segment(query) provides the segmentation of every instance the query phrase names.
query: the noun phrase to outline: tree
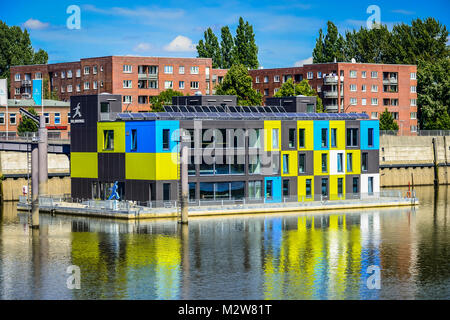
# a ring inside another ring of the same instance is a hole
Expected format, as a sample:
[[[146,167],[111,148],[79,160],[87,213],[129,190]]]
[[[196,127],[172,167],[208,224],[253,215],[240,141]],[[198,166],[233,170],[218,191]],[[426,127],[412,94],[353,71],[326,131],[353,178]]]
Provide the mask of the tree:
[[[236,62],[241,64],[245,66],[249,69],[254,69],[258,68],[259,64],[257,56],[258,52],[258,48],[255,42],[255,36],[253,32],[253,26],[249,25],[248,21],[244,23],[243,17],[240,17],[238,26],[236,30],[235,45],[234,55]]]
[[[204,33],[204,41],[200,40],[197,46],[198,56],[200,58],[212,58],[212,68],[219,68],[221,65],[221,52],[219,44],[218,39],[210,27]]]
[[[150,98],[151,106],[151,111],[154,112],[164,112],[164,110],[163,106],[166,105],[172,105],[172,97],[177,96],[183,96],[184,94],[180,92],[172,90],[173,89],[167,89],[169,90],[162,91],[158,96],[154,96]]]
[[[319,112],[323,112],[323,106],[322,101],[315,90],[310,86],[308,80],[305,79],[298,83],[294,85],[292,78],[289,78],[281,87],[279,91],[273,97],[285,97],[301,95],[308,96],[316,96],[317,100],[316,111]]]
[[[316,63],[329,62],[333,62],[336,58],[336,61],[344,61],[344,57],[345,49],[344,51],[345,42],[344,38],[339,33],[337,28],[332,21],[327,21],[327,33],[324,38],[321,30],[319,30],[319,37],[316,41],[316,46],[313,52],[313,62]]]
[[[229,70],[221,84],[218,85],[216,89],[216,95],[237,95],[237,104],[243,106],[254,106],[262,104],[262,95],[252,88],[252,77],[248,73],[246,66],[239,64],[234,64]]]
[[[328,62],[326,58],[325,57],[323,43],[323,32],[321,28],[319,31],[319,37],[320,38],[316,39],[316,45],[313,51],[313,62],[316,63],[321,63]]]
[[[221,59],[222,63],[221,68],[225,69],[229,69],[233,64],[233,55],[234,41],[229,28],[230,27],[226,26],[221,28],[221,55],[222,55]]]
[[[50,92],[49,85],[49,79],[45,78],[43,80],[43,89],[44,99],[57,100],[59,100],[59,97],[57,92],[55,89],[51,91]]]
[[[421,61],[419,64],[418,81],[418,104],[421,106],[419,110],[419,121],[421,129],[430,129],[450,130],[450,123],[449,119],[450,111],[450,76],[449,72],[450,68],[450,58],[448,57],[430,62]]]
[[[17,128],[18,133],[35,132],[37,132],[38,131],[38,127],[36,123],[31,119],[28,117],[24,115],[21,119],[21,120]],[[29,108],[28,111],[32,114],[36,116],[38,116],[37,112],[33,109],[35,108]]]
[[[33,49],[29,35],[26,29],[22,30],[20,27],[16,26],[9,27],[7,24],[0,20],[0,78],[7,78],[10,83],[10,67],[17,65],[44,64],[48,63],[48,55],[45,51],[41,49],[37,52]]]
[[[380,122],[380,130],[392,130],[397,131],[399,128],[398,124],[395,121],[391,113],[386,108],[384,112],[381,114],[379,122]]]

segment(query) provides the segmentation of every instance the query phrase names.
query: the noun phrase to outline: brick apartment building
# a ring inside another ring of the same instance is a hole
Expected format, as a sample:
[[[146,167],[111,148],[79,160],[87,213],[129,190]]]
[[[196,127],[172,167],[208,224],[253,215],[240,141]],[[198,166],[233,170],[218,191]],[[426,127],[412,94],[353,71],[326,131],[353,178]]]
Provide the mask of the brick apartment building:
[[[383,111],[387,108],[399,125],[399,135],[415,135],[418,129],[417,112],[417,66],[411,65],[371,64],[338,62],[338,63],[311,64],[298,67],[250,70],[249,72],[253,79],[253,87],[264,95],[264,99],[271,97],[278,91],[282,84],[291,77],[295,83],[307,79],[312,88],[316,90],[322,99],[326,112],[348,112],[367,113],[371,119],[378,119]]]
[[[89,58],[74,62],[39,65],[15,66],[11,67],[11,74],[10,97],[14,99],[31,99],[32,79],[50,79],[48,90],[55,91],[61,101],[70,101],[70,96],[103,93],[119,94],[123,96],[122,109],[134,112],[150,110],[150,97],[156,96],[161,92],[168,89],[179,91],[186,95],[192,95],[199,91],[203,94],[214,94],[216,85],[221,82],[227,71],[222,69],[212,69],[212,58],[175,58],[116,56]]]

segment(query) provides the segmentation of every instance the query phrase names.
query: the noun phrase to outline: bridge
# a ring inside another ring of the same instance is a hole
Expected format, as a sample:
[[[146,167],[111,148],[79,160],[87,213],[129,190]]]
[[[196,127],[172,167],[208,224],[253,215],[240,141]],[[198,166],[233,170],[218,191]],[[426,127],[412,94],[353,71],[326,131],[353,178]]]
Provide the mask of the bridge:
[[[38,137],[20,136],[14,137],[0,137],[0,151],[28,152],[31,152],[31,142]],[[70,154],[70,139],[53,139],[49,137],[48,142],[48,153],[59,154]]]

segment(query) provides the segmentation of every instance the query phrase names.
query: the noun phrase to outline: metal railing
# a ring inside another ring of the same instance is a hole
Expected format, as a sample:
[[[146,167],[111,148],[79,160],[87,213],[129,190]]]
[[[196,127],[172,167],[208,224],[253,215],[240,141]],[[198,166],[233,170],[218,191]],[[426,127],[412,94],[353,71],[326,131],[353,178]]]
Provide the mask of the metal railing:
[[[6,132],[0,132],[0,140],[6,141],[23,142],[28,142],[35,141],[35,142],[39,140],[38,133],[39,132],[28,132],[22,133],[12,132],[8,132],[8,135],[6,135]],[[61,136],[61,132],[48,132],[48,141],[53,143],[68,144],[70,143],[70,139],[62,139]]]
[[[450,136],[450,130],[419,130],[415,133],[417,133],[417,136]],[[380,136],[387,135],[395,136],[399,135],[400,130],[380,130]]]

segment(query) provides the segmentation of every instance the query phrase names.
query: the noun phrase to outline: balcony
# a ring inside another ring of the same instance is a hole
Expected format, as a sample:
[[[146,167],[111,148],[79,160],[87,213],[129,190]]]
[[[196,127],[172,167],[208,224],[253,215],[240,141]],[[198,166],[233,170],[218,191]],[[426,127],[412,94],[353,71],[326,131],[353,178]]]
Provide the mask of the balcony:
[[[21,94],[22,98],[23,99],[31,99],[31,93],[23,93]]]
[[[339,78],[339,76],[335,75],[327,75],[323,78],[324,84],[325,85],[334,85],[338,84]],[[345,77],[341,76],[340,79],[341,82],[343,82]]]
[[[323,91],[323,97],[326,98],[337,98],[338,96],[338,92],[336,91]]]
[[[32,84],[31,80],[22,80],[22,87],[31,87],[31,82]]]
[[[392,84],[396,84],[398,83],[398,79],[393,77],[389,78],[384,78],[383,80],[383,84],[387,84],[385,85]]]
[[[328,112],[338,112],[338,105],[336,104],[327,104],[329,105],[324,105],[325,111]]]
[[[148,73],[150,74],[144,73],[139,73],[138,75],[138,79],[141,80],[158,80],[158,73]]]

